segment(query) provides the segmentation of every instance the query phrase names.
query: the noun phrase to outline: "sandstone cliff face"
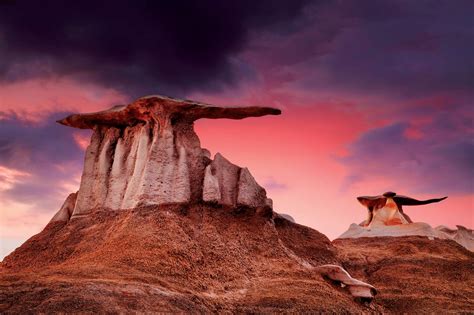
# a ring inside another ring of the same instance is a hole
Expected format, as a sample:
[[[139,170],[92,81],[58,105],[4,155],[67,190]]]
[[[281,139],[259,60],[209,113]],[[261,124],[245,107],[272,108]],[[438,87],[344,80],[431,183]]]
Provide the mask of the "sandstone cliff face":
[[[215,119],[220,118],[238,119],[281,114],[278,109],[258,107],[226,108],[158,96],[142,98],[127,106],[118,106],[106,111],[96,113],[72,115],[58,122],[65,125],[78,128],[89,128],[95,130],[86,153],[83,174],[72,217],[88,214],[92,209],[103,208],[115,210],[134,208],[140,206],[179,203],[213,202],[224,205],[258,207],[271,205],[271,200],[267,199],[265,190],[259,186],[248,170],[234,165],[218,153],[211,161],[209,152],[201,147],[199,139],[193,129],[194,121],[201,118]]]

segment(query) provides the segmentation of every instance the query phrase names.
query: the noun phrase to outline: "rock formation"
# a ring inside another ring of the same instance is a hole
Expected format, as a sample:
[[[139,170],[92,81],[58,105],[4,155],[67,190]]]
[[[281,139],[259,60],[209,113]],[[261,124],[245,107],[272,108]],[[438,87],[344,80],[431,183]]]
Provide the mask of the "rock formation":
[[[383,308],[374,301],[369,304],[354,298],[361,295],[352,291],[359,283],[355,280],[324,277],[318,266],[342,264],[328,238],[313,229],[293,223],[273,213],[261,212],[249,207],[236,208],[212,203],[194,204],[151,205],[118,211],[96,211],[69,221],[53,221],[40,233],[34,236],[0,263],[0,313],[157,313],[289,313],[345,313],[383,312]],[[342,288],[340,283],[346,283],[349,287]],[[339,266],[338,273],[345,273]]]
[[[367,208],[368,214],[368,218],[360,224],[351,224],[348,230],[343,233],[339,238],[382,237],[388,236],[392,237],[409,236],[425,236],[431,239],[437,238],[454,240],[466,248],[472,251],[474,250],[474,237],[473,230],[460,226],[456,229],[450,229],[446,227],[433,228],[429,224],[421,222],[413,222],[403,210],[402,206],[407,206],[424,205],[442,201],[448,197],[424,200],[419,200],[409,197],[398,195],[392,192],[387,192],[379,196],[365,196],[357,197],[358,201]]]
[[[369,284],[351,277],[348,272],[341,267],[337,265],[322,265],[317,268],[317,271],[321,273],[325,277],[329,278],[329,279],[338,283],[343,287],[347,287],[349,291],[355,298],[359,298],[371,302],[377,293],[375,287]]]
[[[456,229],[452,229],[445,226],[439,226],[434,229],[439,233],[438,236],[440,238],[447,239],[451,239],[455,241],[464,247],[473,252],[474,252],[474,232],[473,230],[460,225],[456,225]]]
[[[379,308],[360,303],[353,298],[372,299],[375,288],[353,278],[342,268],[327,237],[312,229],[293,223],[293,218],[272,211],[272,202],[247,169],[234,165],[218,153],[211,159],[209,151],[202,148],[193,128],[194,120],[202,118],[223,118],[238,119],[281,114],[277,109],[261,107],[227,108],[157,96],[140,98],[128,106],[117,106],[104,112],[72,115],[58,122],[71,127],[93,129],[92,141],[86,151],[85,163],[79,191],[68,196],[64,204],[43,231],[29,240],[5,259],[0,267],[0,312],[20,312],[26,308],[40,312],[173,312],[222,312],[242,313],[294,311],[349,311],[358,313]],[[38,288],[46,288],[46,297],[35,293]],[[331,303],[326,302],[332,297],[338,297]],[[348,287],[341,291],[340,283]]]
[[[72,115],[57,122],[64,125],[77,128],[94,130],[91,141],[87,149],[81,183],[74,209],[72,213],[72,218],[89,213],[94,209],[101,208],[116,210],[134,208],[140,206],[179,203],[196,203],[202,201],[232,206],[271,207],[272,202],[247,169],[236,166],[217,153],[212,161],[209,151],[201,148],[199,139],[193,128],[194,121],[201,118],[216,119],[222,118],[239,119],[269,115],[278,115],[282,112],[276,108],[260,107],[221,107],[155,95],[141,98],[126,106],[117,106],[102,112]]]
[[[409,197],[398,195],[393,192],[387,192],[379,196],[363,196],[357,197],[358,201],[368,209],[368,219],[360,225],[371,227],[371,226],[390,225],[395,225],[412,223],[412,220],[404,212],[402,206],[404,205],[409,206],[420,205],[424,205],[441,201],[447,198],[447,197],[425,200],[419,200]]]
[[[49,222],[65,222],[69,221],[71,217],[75,207],[77,196],[77,192],[75,193],[71,193],[66,199],[62,206]]]

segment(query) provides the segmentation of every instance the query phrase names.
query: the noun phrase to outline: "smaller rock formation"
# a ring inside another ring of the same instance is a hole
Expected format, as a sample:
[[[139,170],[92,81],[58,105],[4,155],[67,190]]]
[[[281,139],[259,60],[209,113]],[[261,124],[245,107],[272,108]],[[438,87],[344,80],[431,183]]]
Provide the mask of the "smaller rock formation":
[[[53,217],[50,221],[50,223],[55,222],[60,222],[64,221],[65,222],[69,221],[70,217],[71,217],[75,207],[77,196],[77,192],[75,193],[71,193],[66,199],[63,205]]]
[[[412,220],[404,212],[402,206],[407,206],[424,205],[441,201],[447,198],[447,197],[425,200],[419,200],[409,197],[398,195],[393,192],[387,192],[379,196],[363,196],[357,197],[358,201],[368,209],[368,219],[360,225],[364,226],[385,225],[395,225],[412,223]]]
[[[419,200],[409,197],[398,195],[392,192],[387,192],[379,196],[365,196],[357,197],[358,201],[367,208],[368,214],[368,218],[363,222],[359,224],[351,224],[348,230],[341,235],[339,239],[349,238],[372,237],[383,237],[387,236],[391,237],[412,236],[425,236],[431,239],[450,239],[455,241],[466,248],[472,251],[474,250],[474,235],[472,230],[458,225],[458,229],[450,229],[446,227],[439,227],[435,229],[426,223],[420,222],[413,222],[403,210],[402,206],[407,206],[424,205],[442,201],[448,197],[424,200]]]
[[[205,169],[203,188],[203,201],[208,202],[214,202],[230,206],[243,205],[251,207],[256,207],[264,205],[270,205],[270,201],[267,201],[265,190],[257,183],[247,168],[241,168],[233,164],[222,156],[221,154],[217,153],[212,161]]]
[[[373,300],[377,292],[375,288],[371,285],[362,281],[352,278],[348,272],[341,267],[337,265],[323,265],[316,268],[316,269],[322,276],[327,278],[335,282],[348,289],[352,296],[369,302]]]
[[[447,239],[451,239],[455,241],[469,250],[474,252],[474,231],[465,227],[460,225],[456,225],[457,229],[452,229],[445,226],[439,226],[435,228],[436,231],[445,235]]]

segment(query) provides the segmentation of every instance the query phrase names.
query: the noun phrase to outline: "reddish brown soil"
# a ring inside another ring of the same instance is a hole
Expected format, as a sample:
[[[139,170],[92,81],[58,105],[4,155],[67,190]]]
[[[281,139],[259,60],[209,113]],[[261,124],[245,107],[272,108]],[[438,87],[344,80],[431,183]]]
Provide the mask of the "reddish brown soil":
[[[248,209],[234,210],[208,206],[162,206],[115,212],[97,212],[87,217],[74,219],[67,224],[58,223],[47,226],[44,231],[33,237],[4,260],[0,269],[0,313],[51,312],[155,312],[160,311],[183,312],[303,312],[314,311],[345,312],[363,312],[381,309],[377,304],[367,305],[356,302],[346,290],[324,280],[312,267],[328,263],[338,263],[335,249],[324,235],[312,229],[275,217],[267,211],[258,212]]]
[[[426,237],[415,236],[405,237],[383,237],[334,240],[334,244],[338,250],[338,256],[346,270],[354,277],[363,278],[378,289],[377,302],[383,306],[387,312],[412,314],[419,313],[474,313],[474,254],[452,240],[430,240]]]
[[[273,313],[277,312],[376,313],[419,313],[472,312],[474,308],[473,279],[474,255],[453,241],[430,240],[422,237],[349,239],[335,241],[334,245],[322,234],[312,229],[273,216],[271,212],[246,209],[233,210],[219,207],[196,205],[192,206],[162,206],[112,212],[98,211],[86,217],[74,219],[67,224],[59,223],[51,224],[3,260],[0,266],[0,313],[47,313],[62,312],[71,313],[192,312]],[[372,304],[356,302],[346,290],[321,278],[313,267],[329,263],[343,265],[354,277],[374,285],[379,291]]]

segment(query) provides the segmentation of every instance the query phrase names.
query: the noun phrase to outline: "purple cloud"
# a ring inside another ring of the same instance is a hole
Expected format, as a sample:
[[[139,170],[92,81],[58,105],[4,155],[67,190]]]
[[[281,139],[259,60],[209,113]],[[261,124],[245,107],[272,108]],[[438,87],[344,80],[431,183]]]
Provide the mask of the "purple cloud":
[[[284,183],[278,181],[274,178],[272,177],[268,177],[263,183],[263,187],[268,190],[272,191],[279,190],[279,191],[288,189],[288,186]]]
[[[420,137],[409,137],[410,123],[400,122],[383,127],[370,130],[349,146],[350,155],[339,160],[349,168],[349,174],[344,185],[348,186],[367,179],[382,178],[391,179],[397,187],[410,187],[413,191],[421,193],[458,194],[472,193],[474,173],[474,133],[472,127],[472,114],[457,116],[446,110],[437,114],[431,122],[419,127]]]
[[[73,134],[74,130],[59,125],[54,121],[67,115],[66,113],[57,113],[46,118],[44,123],[34,123],[22,121],[14,115],[8,115],[0,120],[0,166],[29,174],[7,189],[0,192],[2,200],[10,200],[22,203],[35,204],[38,211],[53,211],[60,206],[61,198],[65,197],[66,186],[74,182],[74,178],[80,176],[83,162],[83,152],[74,139]]]

